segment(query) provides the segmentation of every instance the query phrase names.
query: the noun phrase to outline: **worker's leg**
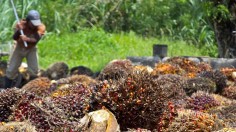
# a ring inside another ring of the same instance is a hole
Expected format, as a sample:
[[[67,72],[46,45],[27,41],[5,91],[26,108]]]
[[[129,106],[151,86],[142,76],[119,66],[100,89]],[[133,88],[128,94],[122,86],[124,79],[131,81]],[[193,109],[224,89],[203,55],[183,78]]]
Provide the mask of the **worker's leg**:
[[[26,59],[27,59],[28,69],[30,73],[31,77],[36,77],[38,73],[38,66],[39,68],[38,63],[38,58],[37,51],[37,47],[35,47],[31,49],[30,50],[27,54]]]
[[[23,57],[22,52],[23,52],[21,48],[17,46],[16,46],[10,58],[6,72],[5,81],[5,88],[10,88],[12,84],[12,80],[15,79],[18,73],[18,69],[21,64]]]

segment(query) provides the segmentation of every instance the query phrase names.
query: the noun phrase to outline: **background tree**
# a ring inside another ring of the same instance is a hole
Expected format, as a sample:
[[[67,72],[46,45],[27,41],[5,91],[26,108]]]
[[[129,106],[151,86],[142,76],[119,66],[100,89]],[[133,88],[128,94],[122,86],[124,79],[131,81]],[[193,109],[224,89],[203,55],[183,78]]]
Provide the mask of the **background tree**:
[[[236,37],[234,33],[232,32],[236,30],[235,24],[236,16],[236,1],[234,0],[207,0],[209,1],[205,1],[204,5],[205,5],[206,12],[208,16],[209,24],[212,25],[215,35],[216,40],[218,45],[218,49],[219,57],[222,57],[231,58],[236,56]]]

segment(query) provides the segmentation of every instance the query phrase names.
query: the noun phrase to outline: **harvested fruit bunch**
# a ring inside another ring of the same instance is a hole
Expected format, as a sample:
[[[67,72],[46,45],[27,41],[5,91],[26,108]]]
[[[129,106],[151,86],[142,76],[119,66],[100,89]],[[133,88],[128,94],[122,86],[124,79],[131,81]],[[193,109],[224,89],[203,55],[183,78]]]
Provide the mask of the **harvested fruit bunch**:
[[[208,92],[199,91],[198,92],[191,94],[193,95],[189,98],[188,99],[186,108],[194,110],[203,111],[205,111],[215,107],[220,106],[220,102],[219,102],[216,100],[215,99],[212,95],[207,93]]]
[[[190,77],[195,77],[197,73],[198,73],[202,70],[209,69],[209,70],[211,69],[209,65],[201,63],[199,64],[186,58],[182,57],[174,57],[169,59],[166,61],[172,65],[174,65],[178,66],[185,71],[186,74],[184,75]],[[200,64],[200,68],[199,66]]]
[[[111,61],[109,64],[108,63],[105,67],[100,73],[98,77],[96,78],[99,80],[105,80],[114,79],[125,78],[130,74],[132,73],[133,66],[131,61],[129,60],[113,60],[115,61]]]
[[[180,75],[184,74],[184,70],[179,67],[180,66],[169,64],[171,63],[157,63],[155,67],[152,72],[152,75],[155,76],[167,74],[176,74]]]
[[[76,121],[84,116],[84,114],[90,111],[90,100],[91,94],[90,89],[81,84],[75,84],[73,85],[69,85],[68,88],[57,90],[51,94],[54,96],[52,96],[50,101],[53,103],[54,107],[58,108],[64,111],[65,114],[67,118],[71,121]]]
[[[86,86],[91,85],[96,83],[96,80],[86,75],[74,75],[64,78],[62,78],[54,82],[55,85],[56,83],[57,89],[63,89],[62,87],[65,85],[78,84],[82,84]]]
[[[69,121],[67,116],[63,109],[61,109],[55,106],[54,102],[49,98],[42,98],[37,96],[33,93],[28,93],[24,95],[21,101],[18,105],[16,105],[12,116],[12,120],[15,121],[21,121],[28,120],[35,126],[37,131],[41,132],[48,131],[68,131],[78,129],[80,129],[75,126],[78,126],[78,122],[75,122]]]
[[[49,94],[50,94],[50,92],[51,80],[49,78],[45,77],[40,77],[38,78],[37,78],[31,81],[22,87],[22,90],[25,90],[26,92],[30,92],[34,93],[39,96],[45,96]]]
[[[169,127],[162,127],[160,131],[167,132],[173,132],[182,131],[180,132],[187,131],[215,131],[220,130],[225,127],[224,126],[225,124],[221,121],[223,120],[218,119],[218,117],[214,115],[210,115],[210,114],[197,111],[189,110],[181,109],[183,110],[178,109],[180,110],[177,110],[178,115],[174,117],[173,121],[167,126]]]
[[[214,71],[203,71],[198,74],[199,77],[203,77],[208,78],[212,80],[216,83],[216,89],[217,87],[216,92],[217,93],[221,93],[223,89],[227,86],[226,84],[227,78],[221,71],[217,70],[212,70]]]
[[[222,94],[223,96],[231,99],[236,99],[236,86],[230,86],[225,88],[224,87]]]
[[[12,110],[11,107],[16,104],[17,104],[17,103],[21,97],[21,91],[19,89],[15,88],[11,88],[9,89],[8,89],[0,91],[0,122],[6,122],[8,121],[8,117],[12,114]]]
[[[98,105],[93,107],[104,106],[113,112],[116,117],[117,118],[122,130],[126,130],[129,128],[135,128],[133,129],[141,128],[151,130],[157,129],[159,119],[162,113],[166,107],[165,103],[169,100],[182,98],[185,94],[183,89],[181,89],[182,84],[181,81],[181,77],[174,75],[164,75],[157,78],[152,76],[146,72],[130,75],[128,78],[122,78],[118,80],[103,81],[95,87],[93,88],[94,100],[94,104]]]
[[[221,68],[220,71],[226,76],[229,81],[235,81],[236,77],[235,79],[235,75],[232,74],[235,74],[236,70],[236,68]]]
[[[185,70],[190,69],[187,71],[192,71],[196,70],[197,63],[194,62],[186,58],[180,57],[173,57],[169,59],[166,61],[172,64],[178,65],[184,69],[187,69]]]
[[[193,78],[187,79],[187,84],[185,88],[184,86],[184,89],[187,95],[190,96],[195,92],[198,91],[204,91],[210,93],[215,93],[216,91],[216,83],[212,80],[208,78],[202,77],[197,77]]]
[[[50,67],[45,70],[47,71],[41,71],[43,72],[39,75],[42,77],[47,77],[52,80],[56,80],[67,77],[67,76],[69,72],[69,66],[64,62],[57,62],[52,64],[49,66]]]
[[[161,118],[160,119],[157,131],[160,132],[165,128],[166,128],[171,124],[175,117],[179,116],[178,115],[176,108],[176,107],[172,102],[168,102],[168,108],[166,109],[165,110],[162,114]]]
[[[181,76],[173,74],[168,74],[166,75],[162,75],[160,76],[155,80],[157,84],[157,87],[161,89],[161,90],[165,96],[165,100],[167,101],[171,101],[174,102],[180,99],[182,99],[186,97],[186,94],[183,88],[184,87],[186,86],[186,80]]]
[[[215,100],[218,100],[216,101],[220,103],[220,106],[229,106],[235,104],[236,104],[236,100],[234,100],[230,99],[218,94],[211,94],[212,98],[213,96]]]
[[[208,113],[212,114],[216,114],[219,118],[223,120],[225,124],[229,127],[236,128],[236,103],[234,103],[228,106],[223,106],[213,109],[211,109]]]

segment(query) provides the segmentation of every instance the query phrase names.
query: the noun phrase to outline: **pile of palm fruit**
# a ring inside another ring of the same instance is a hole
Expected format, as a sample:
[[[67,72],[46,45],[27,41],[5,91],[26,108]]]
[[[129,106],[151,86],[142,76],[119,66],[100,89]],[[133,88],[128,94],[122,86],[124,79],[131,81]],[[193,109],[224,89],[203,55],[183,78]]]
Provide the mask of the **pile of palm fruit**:
[[[143,132],[204,131],[236,131],[236,69],[230,68],[213,69],[210,65],[204,62],[197,63],[186,58],[178,57],[173,57],[166,61],[157,63],[153,68],[147,66],[137,65],[133,65],[131,61],[127,60],[116,60],[112,61],[104,67],[98,76],[79,75],[77,71],[72,74],[68,73],[68,67],[63,63],[56,63],[63,66],[52,66],[43,75],[27,83],[20,88],[8,88],[0,92],[0,130],[31,131],[61,131],[76,132],[101,131],[112,132],[116,131]],[[54,76],[45,75],[53,73]]]

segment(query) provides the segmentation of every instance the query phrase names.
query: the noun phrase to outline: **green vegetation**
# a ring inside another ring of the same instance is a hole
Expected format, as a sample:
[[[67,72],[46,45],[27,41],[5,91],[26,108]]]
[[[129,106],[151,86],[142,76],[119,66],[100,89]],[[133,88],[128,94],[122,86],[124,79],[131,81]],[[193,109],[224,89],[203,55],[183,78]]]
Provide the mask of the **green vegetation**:
[[[140,35],[145,36],[162,37],[167,36],[174,40],[183,40],[195,45],[208,45],[208,47],[215,45],[214,33],[207,17],[207,16],[214,11],[210,12],[211,6],[209,2],[196,0],[171,0],[167,1],[161,0],[109,0],[53,0],[49,1],[35,0],[14,0],[20,18],[24,18],[30,9],[37,9],[41,14],[42,20],[47,26],[47,30],[58,34],[66,32],[78,32],[82,26],[82,28],[86,27],[90,28],[95,26],[103,29],[107,32],[115,33],[124,32],[128,32],[132,31]],[[9,31],[15,21],[12,8],[9,1],[0,0],[1,3],[0,8],[0,15],[5,17],[0,17],[0,29],[1,33],[0,40],[10,39],[9,35]],[[213,12],[219,11],[217,10]]]
[[[43,40],[40,41],[39,46],[40,64],[44,69],[54,62],[61,61],[65,61],[71,67],[79,65],[84,65],[89,67],[96,71],[101,69],[105,64],[114,59],[121,59],[130,56],[152,56],[152,44],[168,44],[168,56],[206,56],[217,57],[217,51],[214,33],[212,27],[209,23],[208,16],[217,11],[223,11],[224,8],[215,11],[211,11],[211,5],[209,1],[190,0],[147,0],[88,0],[52,0],[48,1],[38,0],[13,0],[17,9],[19,18],[24,18],[29,10],[34,9],[38,10],[41,14],[41,18],[47,27],[47,33]],[[4,0],[0,0],[0,44],[10,40],[13,33],[13,28],[16,22],[10,1]]]
[[[66,62],[70,67],[82,65],[90,68],[94,71],[98,71],[102,69],[108,62],[114,59],[124,59],[128,56],[152,56],[152,48],[153,44],[168,44],[168,56],[208,56],[208,52],[205,50],[207,47],[198,48],[194,45],[188,44],[182,41],[170,41],[166,38],[159,39],[154,37],[150,38],[146,38],[138,36],[134,32],[115,34],[107,33],[101,29],[93,28],[91,29],[82,29],[77,33],[63,34],[59,35],[51,34],[47,34],[43,40],[41,40],[38,46],[39,48],[39,59],[41,68],[47,68],[51,64],[55,62],[62,61]],[[216,52],[216,46],[214,50]]]

